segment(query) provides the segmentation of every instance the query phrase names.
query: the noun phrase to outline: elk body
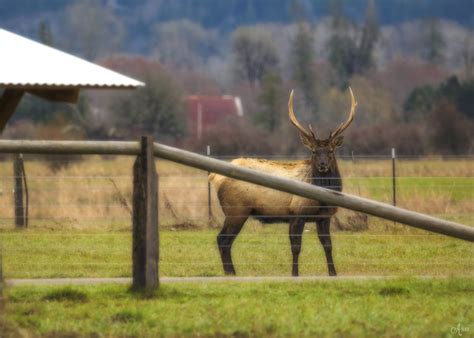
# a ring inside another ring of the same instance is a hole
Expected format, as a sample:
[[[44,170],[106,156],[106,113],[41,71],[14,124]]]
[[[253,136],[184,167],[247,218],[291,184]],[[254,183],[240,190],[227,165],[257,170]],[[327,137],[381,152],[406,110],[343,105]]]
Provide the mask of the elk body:
[[[209,178],[216,189],[219,201],[225,216],[224,226],[217,237],[217,242],[225,274],[235,274],[231,253],[232,244],[248,218],[253,217],[264,223],[289,223],[289,235],[293,259],[292,276],[298,276],[298,260],[301,249],[302,233],[306,222],[315,222],[319,239],[323,247],[326,257],[329,276],[336,276],[336,271],[332,256],[332,246],[330,234],[330,219],[337,211],[337,207],[327,205],[321,202],[293,195],[264,187],[215,174],[211,174]],[[311,150],[311,158],[302,161],[285,162],[243,158],[234,159],[231,163],[237,165],[279,176],[305,182],[338,191],[342,191],[342,182],[335,155],[336,149],[342,145],[343,138],[341,134],[352,122],[357,104],[351,89],[349,88],[351,96],[351,108],[348,119],[333,131],[327,139],[319,139],[310,124],[308,129],[300,124],[296,118],[293,109],[293,91],[291,92],[288,105],[290,122],[298,129],[303,145]]]

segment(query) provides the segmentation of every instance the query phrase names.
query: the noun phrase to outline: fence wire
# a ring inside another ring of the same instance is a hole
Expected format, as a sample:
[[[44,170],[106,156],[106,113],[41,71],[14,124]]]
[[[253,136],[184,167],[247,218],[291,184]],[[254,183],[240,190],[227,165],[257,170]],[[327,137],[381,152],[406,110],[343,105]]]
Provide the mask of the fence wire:
[[[46,161],[37,156],[24,156],[29,193],[28,230],[20,232],[15,231],[14,176],[10,157],[0,161],[0,241],[3,248],[4,275],[8,278],[71,277],[119,277],[131,275],[131,226],[133,178],[131,174],[134,158],[82,156],[80,160],[68,158],[50,157]],[[474,275],[474,250],[469,243],[410,228],[355,212],[341,209],[332,219],[331,236],[336,270],[343,275]],[[224,219],[216,192],[212,190],[209,203],[207,176],[205,172],[158,160],[160,239],[160,274],[166,276],[209,276],[222,275],[223,271],[216,240]],[[428,158],[405,157],[397,159],[396,193],[398,206],[474,226],[474,157]],[[250,218],[232,246],[232,255],[237,274],[258,276],[289,275],[293,264],[287,224],[264,225]],[[341,156],[339,162],[345,192],[392,204],[393,191],[390,158],[382,156]],[[305,275],[326,275],[327,269],[323,247],[319,241],[315,225],[308,222],[302,234],[302,252],[300,256],[300,274]],[[263,156],[277,161],[298,160],[304,158],[299,156],[289,157]],[[220,156],[227,160],[236,156]],[[250,209],[260,205],[244,205]],[[272,205],[274,209],[285,205]],[[247,215],[233,214],[238,217]]]

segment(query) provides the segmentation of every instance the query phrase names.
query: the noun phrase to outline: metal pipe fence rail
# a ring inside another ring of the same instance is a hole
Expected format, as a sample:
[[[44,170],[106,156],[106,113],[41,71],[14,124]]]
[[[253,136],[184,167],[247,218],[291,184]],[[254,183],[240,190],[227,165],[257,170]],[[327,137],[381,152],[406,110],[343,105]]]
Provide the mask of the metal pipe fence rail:
[[[411,226],[438,233],[474,242],[474,228],[396,207],[390,205],[351,195],[330,190],[305,183],[274,176],[246,168],[236,166],[223,161],[165,145],[153,143],[153,152],[155,156],[192,167],[275,189],[311,199],[315,199],[330,204],[358,211]],[[0,153],[70,154],[93,154],[136,155],[140,153],[140,142],[96,141],[26,141],[0,140]]]
[[[474,242],[474,228],[461,224],[394,207],[390,205],[343,193],[338,193],[304,183],[281,178],[244,168],[235,166],[227,162],[156,143],[151,147],[154,156],[203,170],[216,173],[305,197],[322,201],[332,205],[336,205],[426,230]],[[48,154],[105,155],[139,155],[141,151],[140,142],[108,142],[74,141],[14,141],[0,140],[0,153]],[[195,262],[182,262],[164,261],[159,265],[175,267],[182,265],[201,265],[208,266],[216,263],[207,261]],[[78,180],[79,179],[106,180],[112,177],[98,175],[94,177],[84,176],[76,176],[62,179]],[[114,177],[116,187],[120,187],[121,182],[131,182],[131,175],[118,175]],[[407,265],[446,265],[450,262],[439,261],[437,262],[406,262]],[[386,265],[392,263],[388,262],[367,260],[353,263],[369,265]],[[201,182],[202,177],[196,177],[197,182],[188,188],[206,188],[207,182]],[[263,262],[243,260],[240,265],[264,265],[272,262]],[[55,176],[32,176],[31,179],[45,179],[56,180]],[[125,208],[122,202],[114,205],[108,204],[107,208]],[[172,185],[167,186],[161,179],[159,186],[173,189]],[[464,264],[467,268],[472,267],[472,261],[467,260]],[[117,217],[125,222],[130,220],[129,216]],[[34,192],[35,186],[30,184],[30,193]],[[35,208],[35,200],[30,203],[30,208]],[[47,203],[42,202],[37,204],[47,208]],[[208,201],[203,201],[201,206],[205,207]],[[320,263],[306,263],[307,266]],[[337,233],[332,236],[345,236]],[[106,263],[96,262],[98,266]],[[75,208],[73,204],[67,208]],[[378,177],[370,179],[384,179]],[[399,186],[404,182],[397,182]],[[193,178],[192,174],[187,178]]]

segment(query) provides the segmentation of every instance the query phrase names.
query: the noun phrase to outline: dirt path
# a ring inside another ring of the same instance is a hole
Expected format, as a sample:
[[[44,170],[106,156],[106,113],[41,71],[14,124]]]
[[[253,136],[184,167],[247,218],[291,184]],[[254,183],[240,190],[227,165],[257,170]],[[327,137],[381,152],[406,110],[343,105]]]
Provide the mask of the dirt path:
[[[294,282],[317,281],[324,281],[328,282],[345,281],[374,280],[378,280],[402,278],[401,276],[341,276],[337,277],[319,276],[292,277],[284,276],[251,277],[164,277],[160,278],[160,283],[202,283],[225,282],[278,282],[289,281]],[[132,278],[54,278],[50,279],[6,279],[6,286],[33,285],[85,285],[108,284],[131,284]],[[448,278],[448,276],[414,276],[423,279],[430,278]]]

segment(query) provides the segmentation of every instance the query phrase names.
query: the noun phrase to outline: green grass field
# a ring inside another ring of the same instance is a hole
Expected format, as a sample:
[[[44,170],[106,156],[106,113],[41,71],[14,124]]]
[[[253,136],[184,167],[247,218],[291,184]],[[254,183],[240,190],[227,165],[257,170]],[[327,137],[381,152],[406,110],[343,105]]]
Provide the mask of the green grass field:
[[[282,282],[186,284],[165,284],[152,299],[129,292],[125,286],[42,287],[20,286],[6,289],[6,311],[0,311],[0,337],[35,336],[57,337],[106,336],[232,336],[241,337],[264,336],[355,336],[423,337],[470,336],[474,330],[473,296],[474,290],[474,250],[471,243],[428,233],[371,217],[366,220],[342,209],[338,216],[340,222],[355,230],[358,221],[364,226],[364,231],[337,231],[333,223],[334,259],[339,276],[396,276],[388,280],[309,282]],[[28,231],[13,230],[13,203],[11,191],[11,162],[0,162],[0,210],[0,245],[3,263],[3,273],[6,278],[105,277],[131,277],[131,158],[99,161],[95,158],[79,162],[54,174],[43,162],[26,163],[29,178],[31,218]],[[157,160],[160,177],[160,276],[223,276],[215,238],[219,229],[210,227],[207,221],[207,173]],[[403,207],[471,225],[474,219],[473,188],[473,161],[458,160],[454,161],[424,160],[398,162],[398,205]],[[233,256],[238,276],[290,276],[291,258],[287,225],[262,225],[255,221],[249,221],[235,242]],[[386,161],[340,161],[346,192],[385,202],[391,202],[390,162]],[[304,276],[327,276],[323,251],[317,238],[314,224],[306,224],[300,261],[300,273]],[[212,200],[214,219],[213,226],[221,226],[222,216],[214,193]]]
[[[227,336],[240,337],[300,337],[304,336],[345,337],[456,337],[458,328],[465,337],[471,336],[474,329],[474,313],[472,301],[474,294],[474,285],[471,279],[458,278],[431,280],[409,278],[383,281],[282,282],[189,284],[179,283],[163,286],[154,297],[146,297],[131,292],[124,286],[38,287],[17,287],[7,290],[7,313],[3,326],[5,338],[8,332],[16,338],[18,327],[24,328],[20,332],[25,336],[31,333],[48,337],[90,337],[113,336],[125,337],[190,336],[219,337]]]
[[[29,230],[21,232],[0,231],[0,241],[3,247],[4,275],[9,278],[94,277],[118,277],[131,276],[131,235],[129,231],[109,232],[74,230],[64,231]],[[378,232],[371,230],[357,233],[342,231],[333,233],[334,259],[340,275],[387,275],[406,276],[437,275],[472,276],[474,265],[474,249],[471,243],[420,231]],[[218,276],[223,274],[216,243],[217,229],[173,231],[165,228],[160,234],[160,270],[162,276]],[[246,225],[237,239],[232,252],[238,274],[245,276],[284,276],[290,274],[291,258],[287,225],[260,226],[255,222]],[[314,225],[307,224],[303,237],[303,247],[300,259],[302,275],[327,275],[327,270],[323,251],[317,237]]]

